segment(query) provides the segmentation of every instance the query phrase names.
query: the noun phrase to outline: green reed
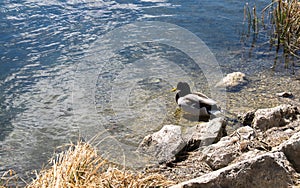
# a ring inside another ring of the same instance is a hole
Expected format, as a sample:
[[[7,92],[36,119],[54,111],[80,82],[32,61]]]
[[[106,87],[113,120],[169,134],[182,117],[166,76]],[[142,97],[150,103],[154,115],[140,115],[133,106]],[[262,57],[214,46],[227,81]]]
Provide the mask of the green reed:
[[[273,1],[272,4],[276,6],[272,11],[272,20],[271,24],[273,24],[274,28],[274,33],[277,38],[277,43],[278,49],[281,45],[282,46],[285,53],[288,53],[296,56],[300,55],[298,53],[300,46],[300,5],[298,1],[299,0],[289,0],[285,1],[279,0],[277,1]],[[268,9],[263,10],[267,12]]]
[[[248,29],[252,28],[252,31],[257,35],[258,31],[259,22],[269,30],[270,44],[275,46],[278,57],[279,52],[283,52],[282,54],[287,64],[290,57],[295,57],[300,58],[300,4],[299,0],[272,0],[272,2],[262,10],[261,16],[262,17],[258,18],[255,5],[251,10],[247,3],[244,9],[244,15],[248,20]]]
[[[247,20],[248,24],[248,31],[250,32],[251,28],[252,30],[256,35],[258,32],[259,20],[257,15],[256,8],[255,4],[253,8],[251,8],[248,4],[247,2],[246,5],[244,7],[244,20]]]

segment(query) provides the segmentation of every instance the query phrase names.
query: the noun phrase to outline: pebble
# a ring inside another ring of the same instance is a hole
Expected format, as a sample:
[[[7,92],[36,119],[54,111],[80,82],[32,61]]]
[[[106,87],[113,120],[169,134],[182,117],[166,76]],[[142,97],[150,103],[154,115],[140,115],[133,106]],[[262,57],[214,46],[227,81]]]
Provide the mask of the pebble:
[[[286,98],[293,98],[293,94],[290,92],[282,92],[280,93],[276,93],[276,96]]]

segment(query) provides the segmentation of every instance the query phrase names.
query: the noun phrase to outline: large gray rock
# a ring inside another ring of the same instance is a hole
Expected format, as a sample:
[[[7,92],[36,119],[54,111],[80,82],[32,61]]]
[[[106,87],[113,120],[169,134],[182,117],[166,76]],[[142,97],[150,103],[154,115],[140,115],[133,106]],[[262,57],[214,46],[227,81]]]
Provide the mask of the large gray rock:
[[[221,81],[216,84],[216,87],[222,88],[226,88],[227,90],[232,91],[241,89],[241,87],[248,83],[248,81],[245,74],[241,72],[234,72],[226,75]]]
[[[175,155],[179,153],[185,146],[186,145],[181,135],[181,128],[180,126],[172,125],[165,125],[161,130],[157,132],[150,135],[146,136],[140,144],[137,150],[138,151],[144,154],[147,154],[156,158],[157,158],[158,162],[160,163],[167,162],[171,161],[175,159]]]
[[[260,132],[260,137],[262,142],[267,144],[268,146],[272,148],[273,151],[277,151],[278,146],[285,142],[292,137],[295,133],[300,132],[300,120],[298,120],[285,125],[287,126],[279,127],[275,127],[271,128],[264,132]]]
[[[273,187],[281,187],[279,188],[288,187],[292,184],[292,180],[293,178],[291,174],[292,169],[289,162],[286,159],[286,158],[282,152],[277,152],[275,153],[269,153],[265,154],[255,157],[250,156],[248,160],[245,160],[240,162],[212,172],[191,180],[186,181],[171,187],[172,188],[190,188],[194,187],[201,188],[219,188],[223,187],[238,188],[244,188],[252,187],[250,188]]]
[[[252,122],[252,126],[256,129],[260,130],[265,131],[270,128],[283,126],[296,119],[297,119],[297,115],[299,115],[299,110],[296,106],[286,105],[281,105],[273,108],[259,109],[255,112],[254,118]]]
[[[223,117],[219,117],[219,118],[212,119],[212,120],[206,123],[202,123],[192,127],[188,128],[186,132],[183,137],[187,144],[187,150],[192,150],[196,149],[200,147],[207,146],[220,140],[220,138],[226,135],[226,122]]]
[[[297,132],[288,140],[280,145],[281,151],[283,151],[287,158],[291,163],[297,172],[300,173],[300,132]]]
[[[200,154],[201,159],[205,162],[214,170],[216,170],[222,168],[226,166],[230,163],[237,157],[238,157],[241,153],[238,146],[234,144],[238,141],[238,138],[234,137],[223,137],[219,142],[212,145],[206,147],[201,150],[201,156]]]
[[[233,161],[230,163],[233,164],[246,160],[247,160],[251,158],[252,158],[268,153],[265,151],[260,150],[256,149],[255,149],[248,151],[244,153],[243,153]]]
[[[251,144],[251,140],[253,140],[256,134],[254,129],[248,126],[244,126],[246,127],[241,127],[234,132],[231,136],[224,137],[218,142],[212,145],[205,147],[201,150],[201,159],[205,162],[214,170],[216,170],[225,167],[242,154],[242,152],[247,151]]]

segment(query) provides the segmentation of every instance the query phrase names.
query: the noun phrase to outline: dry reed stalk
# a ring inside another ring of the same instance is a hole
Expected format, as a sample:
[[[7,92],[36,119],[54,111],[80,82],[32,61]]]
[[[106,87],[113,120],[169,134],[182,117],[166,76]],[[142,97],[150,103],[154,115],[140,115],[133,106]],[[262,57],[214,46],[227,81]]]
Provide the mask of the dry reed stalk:
[[[9,170],[5,172],[4,173],[0,178],[0,188],[11,187],[19,187],[14,185],[18,185],[18,182],[22,181],[26,183],[23,179],[19,178],[14,170]]]

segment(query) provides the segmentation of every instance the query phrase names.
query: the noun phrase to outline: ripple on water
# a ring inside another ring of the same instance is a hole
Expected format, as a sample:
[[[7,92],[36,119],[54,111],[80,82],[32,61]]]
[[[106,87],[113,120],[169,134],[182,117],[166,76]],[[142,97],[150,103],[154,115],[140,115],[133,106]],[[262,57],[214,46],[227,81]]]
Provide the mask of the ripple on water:
[[[214,49],[222,67],[228,70],[237,70],[241,69],[250,74],[251,83],[239,93],[228,93],[227,109],[235,113],[253,108],[272,106],[282,102],[272,94],[291,89],[295,96],[299,95],[299,81],[289,80],[289,78],[259,72],[270,64],[271,60],[263,64],[264,60],[254,61],[245,61],[248,56],[240,52],[239,37],[235,35],[237,25],[242,22],[236,15],[243,10],[235,9],[241,5],[240,1],[231,2],[225,6],[223,1],[214,1],[223,12],[217,10],[207,1],[190,1],[179,4],[164,0],[146,0],[136,3],[84,0],[86,1],[29,0],[18,3],[7,0],[0,3],[0,51],[1,55],[0,84],[0,157],[0,172],[12,168],[23,174],[31,169],[40,169],[42,163],[46,163],[56,147],[71,140],[75,141],[85,133],[90,138],[98,133],[105,151],[104,155],[120,158],[120,152],[130,159],[137,159],[136,153],[124,151],[124,146],[134,151],[143,136],[159,129],[163,124],[174,123],[173,112],[175,107],[174,94],[168,91],[180,80],[189,80],[194,90],[199,90],[210,95],[210,90],[205,77],[193,61],[180,51],[167,46],[149,43],[137,45],[121,50],[105,62],[99,62],[97,54],[93,54],[93,44],[100,36],[117,27],[137,20],[154,19],[178,24],[200,36]],[[261,57],[260,52],[255,52],[255,59]],[[89,79],[89,73],[99,77]],[[224,25],[218,23],[226,23],[228,28],[224,31]],[[149,161],[140,161],[141,165]],[[251,62],[255,66],[248,66]],[[209,12],[215,12],[212,16]],[[228,54],[228,48],[232,53]],[[172,77],[173,82],[168,81]],[[98,65],[93,69],[94,64]]]
[[[73,110],[74,95],[80,95],[80,93],[73,93],[74,81],[78,61],[85,57],[90,45],[102,34],[116,27],[136,20],[141,15],[142,5],[130,3],[120,3],[113,1],[43,1],[29,0],[17,3],[8,0],[1,2],[0,14],[1,26],[0,36],[1,64],[0,98],[1,106],[0,116],[6,116],[0,120],[4,129],[1,133],[1,172],[11,168],[23,174],[30,169],[39,169],[42,163],[46,162],[56,147],[71,140],[76,141],[79,137],[80,126],[87,127],[95,125],[94,119],[89,117],[87,112],[79,109],[76,115]],[[84,83],[79,87],[85,87]]]

